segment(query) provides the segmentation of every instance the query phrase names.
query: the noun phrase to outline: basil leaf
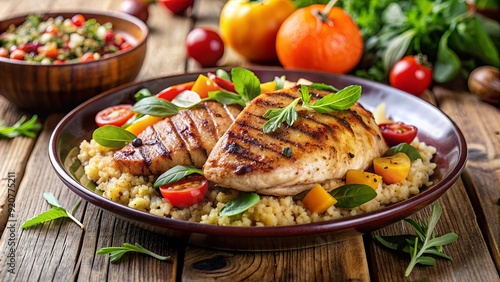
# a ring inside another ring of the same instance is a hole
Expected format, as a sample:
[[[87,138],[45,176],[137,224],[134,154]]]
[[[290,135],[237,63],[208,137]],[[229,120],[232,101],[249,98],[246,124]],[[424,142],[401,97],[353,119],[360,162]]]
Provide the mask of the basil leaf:
[[[125,146],[127,142],[131,142],[136,136],[130,132],[122,128],[109,125],[97,128],[93,133],[92,138],[98,143],[103,146],[113,148],[119,148]]]
[[[275,90],[279,90],[283,89],[285,84],[286,78],[284,75],[280,77],[275,76],[277,77],[274,78],[275,83],[276,81],[276,86]]]
[[[317,111],[321,113],[325,113],[329,110],[346,110],[356,103],[361,96],[362,87],[358,85],[352,85],[344,88],[336,93],[332,93],[313,103],[312,108]]]
[[[22,229],[28,228],[48,221],[59,218],[68,217],[68,215],[65,209],[60,207],[52,207],[51,209],[44,212],[25,221],[21,226]]]
[[[43,196],[49,204],[50,205],[53,207],[61,207],[62,209],[62,205],[59,202],[58,200],[52,193],[48,192],[44,192],[43,195]]]
[[[242,195],[237,198],[230,201],[220,210],[219,215],[222,216],[233,216],[244,212],[254,205],[258,203],[260,199],[259,195],[255,193],[247,193]]]
[[[410,159],[413,163],[416,159],[423,159],[418,151],[418,150],[409,144],[405,143],[402,143],[397,145],[390,148],[389,149],[384,155],[386,156],[390,156],[394,155],[399,152],[405,153]]]
[[[347,184],[328,192],[338,201],[335,205],[336,207],[345,208],[353,208],[361,205],[375,198],[377,195],[376,191],[368,185],[360,184]]]
[[[216,72],[216,76],[222,78],[226,80],[231,81],[231,79],[228,73],[223,69],[217,69]]]
[[[327,91],[332,92],[338,92],[339,90],[333,86],[322,83],[311,83],[313,84],[309,85],[309,88],[317,90]]]
[[[249,102],[259,95],[260,95],[260,81],[254,73],[249,70],[240,67],[236,67],[232,69],[231,73],[236,92],[247,102]]]
[[[151,97],[145,98],[139,101],[132,107],[131,111],[134,112],[146,115],[147,114],[152,116],[161,117],[165,117],[175,115],[178,113],[178,107],[172,103],[166,100],[158,98],[153,96]]]
[[[189,166],[177,165],[160,175],[154,184],[154,187],[157,187],[169,184],[176,182],[189,175],[197,173],[198,174],[203,175],[203,171],[202,170],[192,166]]]
[[[233,104],[237,104],[245,108],[246,104],[246,103],[244,99],[240,96],[236,94],[230,92],[220,91],[213,91],[208,93],[208,95],[209,99],[214,100],[222,104],[229,105]]]
[[[145,88],[144,88],[142,89],[141,89],[137,92],[134,95],[135,100],[138,101],[144,98],[145,98],[153,96],[149,89]]]

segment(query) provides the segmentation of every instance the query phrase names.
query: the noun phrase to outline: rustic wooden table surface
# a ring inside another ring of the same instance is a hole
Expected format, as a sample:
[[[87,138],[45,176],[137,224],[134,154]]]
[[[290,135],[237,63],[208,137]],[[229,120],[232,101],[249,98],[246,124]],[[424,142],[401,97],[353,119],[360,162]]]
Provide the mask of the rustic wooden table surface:
[[[468,144],[469,159],[463,174],[438,202],[443,208],[443,215],[437,227],[437,233],[457,232],[459,240],[444,249],[452,257],[452,261],[439,260],[435,267],[416,267],[409,278],[404,278],[403,273],[409,260],[383,248],[374,242],[374,235],[396,235],[410,232],[406,223],[399,222],[375,232],[340,242],[301,250],[266,252],[235,252],[214,250],[178,244],[160,235],[137,228],[84,201],[75,215],[86,225],[84,231],[70,221],[58,220],[25,230],[19,228],[21,222],[47,209],[42,193],[48,191],[54,193],[64,206],[70,206],[79,199],[59,179],[49,163],[47,150],[50,134],[64,114],[52,114],[42,118],[43,130],[33,139],[20,137],[10,140],[0,140],[0,231],[2,235],[0,242],[0,281],[157,281],[209,281],[213,280],[252,281],[499,281],[500,259],[500,206],[496,203],[500,197],[500,113],[498,108],[480,101],[465,91],[435,86],[433,91],[426,94],[425,98],[437,104],[462,130]],[[198,70],[198,66],[185,58],[184,41],[189,31],[195,26],[218,26],[218,16],[225,0],[197,0],[191,17],[173,16],[159,6],[151,6],[148,24],[151,29],[146,60],[138,80]],[[14,14],[71,9],[117,10],[120,0],[89,1],[85,0],[0,0],[0,21]],[[136,242],[155,252],[173,257],[171,261],[160,261],[143,255],[133,254],[125,257],[120,263],[112,264],[107,256],[95,255],[96,251],[103,247],[120,245],[125,242]],[[25,114],[0,96],[0,118],[10,125]],[[220,65],[230,66],[246,64],[237,56],[228,50]],[[427,208],[414,215],[421,218],[428,217],[431,208]],[[16,185],[8,189],[8,182]]]

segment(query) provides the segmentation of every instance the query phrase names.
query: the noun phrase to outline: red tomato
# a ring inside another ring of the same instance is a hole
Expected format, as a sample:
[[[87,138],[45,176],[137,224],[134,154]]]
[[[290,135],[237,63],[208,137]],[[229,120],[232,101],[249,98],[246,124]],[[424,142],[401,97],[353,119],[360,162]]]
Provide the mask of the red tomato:
[[[389,74],[389,81],[392,86],[399,89],[407,92],[414,95],[418,96],[426,90],[430,85],[432,81],[432,70],[423,63],[421,63],[422,60],[420,56],[405,56],[392,67]]]
[[[81,62],[87,62],[94,61],[95,59],[94,54],[92,52],[88,52],[84,54],[83,54],[81,58],[80,59]]]
[[[10,54],[10,59],[17,60],[24,60],[26,54],[27,53],[20,49],[14,49]]]
[[[51,34],[57,34],[59,31],[57,27],[53,25],[49,25],[46,29],[45,32]]]
[[[0,47],[0,57],[4,57],[5,58],[9,57],[9,53],[7,49],[2,47]]]
[[[138,0],[124,0],[126,1],[122,1],[119,7],[119,11],[136,17],[140,19],[141,21],[145,22],[147,21],[149,17],[148,4],[142,1]]]
[[[126,41],[122,43],[119,47],[120,50],[126,50],[132,48],[132,45],[128,42]]]
[[[158,0],[158,2],[162,4],[166,9],[177,15],[182,15],[187,9],[193,5],[193,0]]]
[[[113,30],[108,30],[106,33],[105,37],[105,41],[109,43],[113,43],[114,39],[114,34]]]
[[[156,95],[159,98],[164,99],[170,101],[172,101],[177,95],[186,90],[191,90],[195,82],[191,81],[192,82],[189,82],[172,86],[169,87],[163,90]]]
[[[76,14],[78,15],[74,15],[71,19],[72,23],[76,26],[79,27],[85,24],[86,20],[84,16],[81,14]]]
[[[208,190],[208,181],[202,176],[192,176],[168,185],[160,186],[160,191],[163,197],[174,206],[181,208],[186,208],[191,206],[202,201],[204,197]]]
[[[219,34],[215,31],[211,29],[205,28],[194,28],[188,35],[186,41],[187,55],[197,61],[201,66],[205,67],[214,66],[217,62],[223,56],[224,52],[224,44]]]
[[[118,127],[123,125],[135,114],[131,111],[132,105],[127,104],[123,104],[109,107],[97,113],[95,120],[98,126],[111,125],[118,126]]]
[[[381,130],[384,139],[389,146],[393,146],[402,143],[411,143],[416,136],[418,132],[417,127],[400,122],[395,123],[390,123],[380,124],[379,126]]]
[[[37,48],[37,52],[40,54],[44,54],[43,55],[48,58],[56,59],[58,55],[57,45],[54,44],[52,45],[41,46]]]

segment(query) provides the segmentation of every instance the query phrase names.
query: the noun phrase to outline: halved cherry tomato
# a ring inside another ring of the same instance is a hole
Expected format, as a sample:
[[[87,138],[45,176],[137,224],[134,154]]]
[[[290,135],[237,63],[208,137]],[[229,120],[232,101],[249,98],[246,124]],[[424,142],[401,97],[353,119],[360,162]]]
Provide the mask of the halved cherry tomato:
[[[230,81],[217,76],[216,74],[212,73],[209,72],[208,75],[209,78],[216,83],[219,87],[232,92],[236,92],[235,88],[234,83]]]
[[[207,76],[200,74],[194,84],[191,90],[199,94],[200,98],[204,98],[208,97],[208,92],[212,91],[216,91],[220,89],[219,88],[217,84],[212,80],[207,77]]]
[[[96,115],[95,120],[98,126],[111,125],[117,126],[121,126],[127,122],[134,114],[134,113],[130,111],[133,105],[123,104],[109,107],[101,111]]]
[[[10,55],[10,59],[17,60],[24,60],[26,53],[20,49],[16,49],[12,51],[11,51]]]
[[[85,18],[82,14],[76,14],[78,15],[74,15],[71,19],[72,23],[76,26],[79,27],[85,24],[86,19]]]
[[[186,90],[190,90],[192,89],[195,82],[191,80],[191,82],[184,83],[171,86],[159,92],[156,96],[159,98],[164,99],[170,101],[172,101],[177,95]]]
[[[95,61],[94,53],[90,52],[86,52],[88,53],[83,54],[81,58],[80,59],[81,62],[86,62]]]
[[[181,208],[186,208],[191,206],[202,201],[204,197],[208,190],[208,182],[206,178],[202,176],[199,175],[195,176],[191,176],[168,185],[160,186],[160,191],[163,197],[174,206]]]
[[[133,122],[130,126],[126,127],[125,129],[130,132],[137,136],[149,126],[154,124],[160,121],[164,118],[160,117],[153,116],[147,115],[146,115],[142,117]]]
[[[383,181],[388,184],[399,183],[408,177],[409,172],[411,167],[411,160],[405,153],[399,152],[394,155],[386,157],[382,157],[376,158],[373,161],[374,172],[382,177]]]
[[[0,47],[0,57],[4,57],[5,58],[9,57],[9,53],[7,49],[3,47]]]
[[[418,128],[412,125],[408,125],[402,122],[395,123],[389,123],[379,124],[383,137],[388,145],[393,146],[402,143],[411,143],[416,136],[418,132]]]

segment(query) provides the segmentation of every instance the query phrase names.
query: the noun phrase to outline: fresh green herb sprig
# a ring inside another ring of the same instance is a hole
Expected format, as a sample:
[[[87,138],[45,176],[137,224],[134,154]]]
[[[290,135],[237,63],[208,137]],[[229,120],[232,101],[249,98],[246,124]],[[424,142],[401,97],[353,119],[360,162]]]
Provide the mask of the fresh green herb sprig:
[[[311,104],[311,96],[309,92],[310,86],[301,85],[300,91],[301,93],[301,97],[297,98],[288,105],[282,108],[274,109],[270,109],[264,113],[263,117],[270,119],[263,125],[263,132],[268,133],[276,131],[284,122],[290,127],[297,120],[298,116],[296,109],[296,106],[301,99],[302,101],[302,107],[311,109],[320,113],[326,113],[333,110],[346,110],[348,109],[357,102],[361,95],[361,86],[357,85],[348,86],[338,92],[329,94]],[[320,84],[312,85],[312,89],[332,89],[330,88],[325,88],[325,85]]]
[[[390,249],[404,252],[410,254],[411,259],[409,264],[404,273],[405,277],[409,276],[413,269],[417,264],[433,266],[436,264],[436,260],[432,257],[424,255],[432,255],[451,260],[451,257],[443,253],[443,246],[454,242],[458,239],[458,235],[452,232],[438,237],[437,238],[434,229],[442,213],[442,207],[438,204],[434,204],[432,208],[432,212],[429,218],[425,221],[421,220],[417,222],[411,219],[406,219],[404,220],[410,224],[417,234],[417,236],[404,235],[402,236],[375,236],[378,242]]]
[[[48,203],[52,208],[49,210],[35,216],[25,221],[21,226],[22,229],[28,228],[49,221],[59,218],[69,217],[72,220],[83,229],[84,227],[82,223],[73,216],[81,201],[80,198],[70,212],[69,212],[60,204],[58,200],[53,194],[49,192],[44,192],[43,196]]]
[[[37,123],[37,115],[33,115],[28,121],[26,121],[27,117],[23,115],[16,123],[11,126],[5,126],[4,121],[0,121],[0,138],[13,138],[19,136],[24,136],[32,138],[36,137],[36,132],[41,129],[41,124]]]
[[[204,174],[202,170],[198,168],[191,166],[177,165],[170,169],[165,172],[158,177],[154,184],[154,187],[157,187],[169,184],[176,182],[189,175],[194,174],[198,174],[202,175]]]
[[[148,250],[137,243],[133,245],[128,243],[124,243],[122,247],[107,247],[99,249],[96,253],[101,255],[110,254],[110,259],[112,263],[118,262],[127,252],[135,252],[145,254],[153,257],[159,260],[169,260],[171,256],[162,256]]]

